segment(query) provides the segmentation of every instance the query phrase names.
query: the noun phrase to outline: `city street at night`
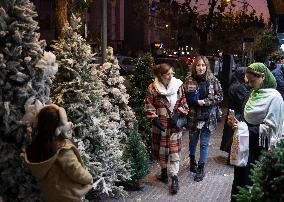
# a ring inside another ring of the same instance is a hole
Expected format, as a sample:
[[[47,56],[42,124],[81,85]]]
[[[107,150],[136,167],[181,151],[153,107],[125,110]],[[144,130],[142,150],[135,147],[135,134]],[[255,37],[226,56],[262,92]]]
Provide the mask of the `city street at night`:
[[[205,169],[206,171],[206,175],[203,181],[199,182],[195,182],[193,179],[193,173],[189,172],[188,134],[186,132],[183,136],[183,141],[181,166],[181,170],[179,174],[179,181],[180,189],[177,195],[172,195],[169,190],[170,188],[170,183],[166,185],[156,179],[156,175],[160,175],[160,168],[158,164],[152,165],[150,174],[149,174],[142,180],[144,188],[140,191],[129,192],[129,197],[123,198],[124,199],[106,200],[109,201],[145,202],[147,201],[164,202],[168,201],[181,202],[229,202],[233,177],[233,166],[226,164],[227,153],[220,150],[221,139],[223,132],[224,117],[221,122],[219,122],[216,130],[210,140],[208,163]],[[224,107],[223,111],[225,111]]]
[[[284,202],[284,0],[0,0],[0,202],[181,202]]]

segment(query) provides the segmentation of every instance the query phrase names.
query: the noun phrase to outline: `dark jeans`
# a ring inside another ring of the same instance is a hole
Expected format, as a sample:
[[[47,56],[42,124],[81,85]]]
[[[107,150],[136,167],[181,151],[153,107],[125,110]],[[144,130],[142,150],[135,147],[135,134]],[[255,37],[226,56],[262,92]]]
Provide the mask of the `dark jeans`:
[[[191,156],[195,156],[196,149],[199,138],[200,140],[200,156],[198,164],[204,164],[206,161],[208,156],[209,146],[210,134],[210,130],[206,127],[201,128],[203,129],[197,129],[189,134],[190,139],[189,144],[189,151]]]

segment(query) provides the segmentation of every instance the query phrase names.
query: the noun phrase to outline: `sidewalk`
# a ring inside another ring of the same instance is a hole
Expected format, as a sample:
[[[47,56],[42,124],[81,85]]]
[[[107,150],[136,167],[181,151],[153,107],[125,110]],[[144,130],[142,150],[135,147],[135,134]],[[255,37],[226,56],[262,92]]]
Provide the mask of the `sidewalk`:
[[[180,189],[177,195],[171,195],[169,192],[170,183],[166,185],[158,181],[155,176],[160,173],[160,168],[157,163],[152,166],[151,171],[143,180],[144,188],[142,191],[133,192],[129,192],[129,197],[123,199],[111,200],[110,201],[144,202],[164,202],[168,201],[187,202],[230,202],[230,197],[231,187],[233,179],[233,167],[226,165],[226,161],[227,153],[223,152],[219,149],[221,140],[224,118],[223,118],[222,122],[218,123],[217,130],[212,134],[210,142],[209,155],[205,169],[206,175],[203,181],[199,182],[195,182],[193,179],[193,175],[189,172],[188,133],[185,133],[183,137],[183,143],[182,154],[181,169],[179,175],[179,181]],[[197,157],[199,157],[199,153],[198,151]]]

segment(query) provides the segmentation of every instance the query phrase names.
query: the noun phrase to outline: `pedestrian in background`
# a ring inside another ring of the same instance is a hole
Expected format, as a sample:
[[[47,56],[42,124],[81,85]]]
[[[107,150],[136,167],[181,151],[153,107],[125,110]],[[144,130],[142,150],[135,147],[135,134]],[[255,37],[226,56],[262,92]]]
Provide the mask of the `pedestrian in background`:
[[[203,180],[205,174],[204,169],[206,161],[208,156],[209,146],[209,141],[213,130],[216,129],[217,124],[216,109],[217,105],[223,100],[223,95],[221,85],[217,78],[213,74],[211,71],[210,66],[208,59],[204,56],[199,56],[194,60],[191,71],[185,81],[183,85],[188,105],[190,110],[188,116],[189,137],[190,137],[189,145],[190,161],[190,171],[195,173],[194,180],[198,182]],[[200,155],[199,160],[197,165],[195,158],[196,148],[200,138]]]
[[[270,146],[275,144],[282,138],[283,134],[284,108],[284,104],[283,99],[280,94],[276,89],[276,80],[268,68],[262,63],[253,63],[246,69],[246,78],[248,79],[248,83],[253,89],[245,103],[243,117],[240,121],[244,121],[247,123],[249,132],[249,154],[247,166],[243,167],[234,166],[234,178],[231,195],[231,201],[236,201],[234,195],[238,193],[238,186],[243,187],[247,185],[251,185],[251,182],[249,178],[251,168],[253,163],[259,159],[262,150],[267,150]],[[238,120],[233,116],[228,116],[228,124],[235,129],[238,127]]]
[[[275,78],[277,83],[277,87],[276,90],[278,90],[284,100],[284,57],[283,55],[280,59],[280,63],[277,64],[277,68],[272,72]]]
[[[228,110],[230,109],[234,110],[236,118],[239,120],[243,113],[243,107],[244,101],[248,98],[250,91],[250,87],[246,84],[245,79],[245,74],[246,68],[244,67],[238,67],[235,71],[232,77],[228,91]],[[228,125],[227,120],[227,116],[226,119],[224,123],[223,134],[221,143],[220,150],[227,152],[228,154],[227,164],[230,164],[230,153],[232,141],[233,134],[234,132],[232,128]]]
[[[171,189],[173,194],[176,194],[179,188],[178,183],[178,175],[180,163],[180,158],[179,153],[181,149],[182,129],[176,129],[172,127],[171,122],[172,115],[176,111],[181,114],[187,115],[188,107],[181,87],[182,81],[175,78],[173,68],[167,64],[160,64],[153,66],[153,72],[155,76],[154,82],[149,85],[147,94],[145,100],[145,111],[148,119],[152,119],[152,153],[154,158],[158,160],[161,168],[161,175],[157,178],[166,184],[168,182],[167,165],[169,160],[170,163],[169,170],[172,180]]]
[[[63,131],[67,124],[67,117],[64,108],[59,107],[56,105],[52,104],[41,109],[38,115],[38,121],[36,131],[31,144],[26,149],[21,155],[21,157],[30,169],[32,174],[36,177],[43,195],[43,200],[47,202],[64,201],[74,201],[78,202],[92,187],[93,178],[91,174],[85,169],[78,150],[74,144],[64,135]]]
[[[272,61],[271,61],[269,65],[269,70],[272,71],[276,69],[276,63]]]

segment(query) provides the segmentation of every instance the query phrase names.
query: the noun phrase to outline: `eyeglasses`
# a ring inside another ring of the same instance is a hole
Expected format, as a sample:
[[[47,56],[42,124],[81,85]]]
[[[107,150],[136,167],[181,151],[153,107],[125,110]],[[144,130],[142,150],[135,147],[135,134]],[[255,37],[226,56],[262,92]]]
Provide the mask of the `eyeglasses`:
[[[175,72],[170,72],[162,75],[170,76],[174,76],[175,74]]]

